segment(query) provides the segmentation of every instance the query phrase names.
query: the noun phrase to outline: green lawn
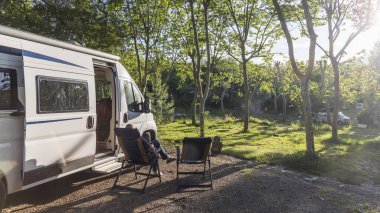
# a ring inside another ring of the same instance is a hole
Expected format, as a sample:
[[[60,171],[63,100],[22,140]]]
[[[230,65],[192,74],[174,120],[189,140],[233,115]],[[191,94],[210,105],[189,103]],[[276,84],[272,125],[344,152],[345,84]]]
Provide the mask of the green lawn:
[[[265,120],[255,119],[251,119],[249,132],[242,134],[243,122],[232,117],[220,118],[210,116],[206,122],[206,136],[221,136],[223,144],[223,153],[229,155],[244,159],[253,160],[259,164],[279,164],[291,169],[307,172],[312,174],[333,177],[339,180],[347,183],[358,184],[369,181],[376,184],[380,184],[380,139],[373,137],[363,137],[364,134],[376,135],[379,131],[375,129],[367,130],[345,127],[339,130],[339,135],[341,140],[339,144],[332,144],[328,142],[331,134],[329,125],[319,125],[315,126],[315,145],[319,158],[313,160],[305,158],[304,154],[306,149],[304,128],[298,121],[290,122],[270,122]],[[159,125],[159,136],[161,140],[173,144],[179,142],[186,136],[199,136],[199,128],[191,125],[191,121],[182,119],[173,122]]]

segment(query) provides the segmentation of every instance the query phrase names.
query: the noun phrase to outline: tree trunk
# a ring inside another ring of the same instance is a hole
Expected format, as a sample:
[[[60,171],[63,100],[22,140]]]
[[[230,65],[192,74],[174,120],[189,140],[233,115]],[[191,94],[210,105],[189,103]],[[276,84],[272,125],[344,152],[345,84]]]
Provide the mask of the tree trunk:
[[[283,117],[286,117],[287,112],[286,111],[287,107],[287,103],[286,94],[282,94],[282,100],[283,98],[282,102],[283,100],[282,107]]]
[[[133,37],[134,43],[134,47],[137,63],[137,69],[139,76],[139,85],[142,90],[143,87],[143,83],[141,67],[141,63],[139,53],[137,42],[137,38],[135,37],[137,37],[136,32]]]
[[[142,90],[143,95],[147,94],[146,93],[147,79],[148,64],[149,54],[149,50],[150,46],[149,48],[150,37],[148,32],[147,34],[146,42],[145,57],[144,74]]]
[[[223,116],[225,114],[224,105],[224,98],[227,90],[226,87],[223,86],[223,89],[220,100],[221,106],[221,112]]]
[[[194,125],[195,127],[196,123],[196,118],[197,106],[196,108],[197,100],[197,91],[195,88],[193,99],[191,106],[191,113],[192,125]]]
[[[201,100],[200,103],[200,111],[199,109],[200,117],[200,137],[204,137],[205,133],[205,127],[204,116],[205,104],[205,100]]]
[[[211,58],[210,47],[209,32],[208,21],[209,23],[208,16],[208,8],[210,1],[211,0],[204,0],[203,3],[203,8],[204,28],[205,33],[206,51],[206,65],[207,63],[206,77],[205,81],[206,81],[205,87],[201,94],[200,113],[200,136],[204,138],[205,128],[204,115],[206,100],[207,100],[210,86],[211,65]]]
[[[331,97],[330,94],[327,98],[326,104],[327,106],[327,110],[328,108],[327,113],[327,121],[330,125],[331,123],[331,119],[330,108],[331,104],[330,106],[331,101]],[[331,89],[331,77],[329,77],[328,80],[328,89]]]
[[[244,53],[243,55],[243,71],[244,81],[245,101],[244,118],[244,125],[243,132],[247,132],[248,131],[249,123],[249,109],[250,95],[248,78],[247,69],[247,62],[245,59]],[[243,51],[245,51],[244,49]]]
[[[311,111],[311,106],[309,90],[309,82],[304,82],[306,81],[302,80],[302,90],[303,108],[303,112],[305,124],[306,134],[306,149],[307,147],[306,155],[313,158],[316,157],[314,143],[314,136],[312,120]]]
[[[274,101],[273,99],[274,103],[274,110],[277,115],[278,109],[277,103],[278,97],[275,93],[274,95]]]
[[[337,62],[334,57],[334,60],[332,60],[332,65],[334,73],[334,107],[332,121],[332,135],[331,142],[336,143],[338,142],[338,134],[337,132],[338,128],[337,123],[339,108],[340,90],[339,81],[339,67],[338,62]]]
[[[306,134],[306,146],[307,150],[306,155],[312,157],[316,157],[315,153],[314,142],[314,137],[312,121],[311,110],[311,105],[309,91],[309,82],[312,72],[314,68],[315,52],[316,42],[317,37],[314,30],[313,21],[312,15],[310,14],[308,2],[307,0],[302,0],[302,6],[305,16],[307,29],[309,34],[310,41],[309,50],[309,57],[308,66],[306,74],[302,74],[297,64],[294,54],[293,40],[289,30],[284,16],[278,0],[272,0],[274,6],[281,24],[282,29],[285,35],[287,41],[289,54],[290,63],[292,67],[293,71],[301,81],[301,89],[303,105],[303,111],[305,124]]]
[[[202,85],[200,74],[201,70],[201,54],[199,44],[198,33],[197,28],[194,11],[194,0],[191,0],[190,3],[191,20],[194,37],[195,50],[196,60],[196,66],[194,66],[195,73],[196,89],[197,87],[198,98],[200,102],[200,106],[199,110],[200,116],[200,136],[203,137],[204,135],[204,101]]]
[[[330,97],[328,97],[327,102],[327,123],[331,124],[331,120],[330,109]]]

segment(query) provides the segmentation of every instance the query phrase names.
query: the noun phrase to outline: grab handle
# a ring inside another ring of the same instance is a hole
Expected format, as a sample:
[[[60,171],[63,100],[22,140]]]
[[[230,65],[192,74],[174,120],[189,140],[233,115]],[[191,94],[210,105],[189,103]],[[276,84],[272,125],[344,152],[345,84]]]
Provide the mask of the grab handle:
[[[128,122],[128,113],[124,113],[123,118],[123,122],[126,123]]]
[[[94,126],[94,122],[95,120],[93,116],[88,116],[87,121],[87,127],[86,125],[87,129],[92,129]]]

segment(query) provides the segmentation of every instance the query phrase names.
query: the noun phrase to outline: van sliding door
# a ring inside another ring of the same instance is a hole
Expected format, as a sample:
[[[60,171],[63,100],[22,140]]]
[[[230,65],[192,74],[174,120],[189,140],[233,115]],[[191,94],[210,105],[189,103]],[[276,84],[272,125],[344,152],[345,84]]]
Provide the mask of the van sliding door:
[[[33,54],[28,52],[24,56],[25,85],[26,97],[26,125],[24,171],[24,176],[23,185],[31,186],[49,180],[83,169],[93,164],[94,160],[96,145],[96,111],[95,86],[91,58],[75,52],[68,52],[64,50],[59,51],[55,48],[47,46],[42,48],[37,45],[30,45],[29,49],[36,51],[45,51]],[[85,66],[88,60],[88,67]],[[41,56],[51,54],[48,56]]]

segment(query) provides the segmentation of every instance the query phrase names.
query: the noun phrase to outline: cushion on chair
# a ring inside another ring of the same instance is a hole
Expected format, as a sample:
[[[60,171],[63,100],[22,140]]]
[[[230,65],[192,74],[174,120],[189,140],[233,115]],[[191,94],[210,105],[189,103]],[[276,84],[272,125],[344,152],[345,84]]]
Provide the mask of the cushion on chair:
[[[211,138],[201,137],[185,137],[183,141],[183,143],[181,161],[185,163],[197,163],[205,161],[207,157],[210,147],[212,140]]]
[[[127,158],[129,162],[137,163],[142,162],[148,162],[148,160],[144,149],[143,149],[140,137],[140,133],[137,129],[123,128],[115,128],[115,132],[118,137],[119,143],[124,153],[126,153]]]

